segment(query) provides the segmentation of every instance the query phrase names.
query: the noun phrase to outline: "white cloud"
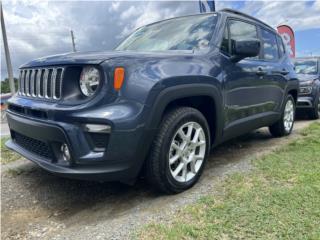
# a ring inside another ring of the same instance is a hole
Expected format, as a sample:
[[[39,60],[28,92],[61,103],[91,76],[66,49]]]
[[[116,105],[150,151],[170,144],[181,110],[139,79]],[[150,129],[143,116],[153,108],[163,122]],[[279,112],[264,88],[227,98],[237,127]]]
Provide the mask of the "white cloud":
[[[25,52],[25,54],[29,54],[32,53],[37,50],[34,45],[21,39],[12,39],[10,42],[10,46],[18,48],[17,49],[17,50]]]
[[[138,9],[134,6],[130,6],[129,9],[126,10],[121,13],[120,18],[121,20],[125,20],[132,17],[139,15],[139,13]]]
[[[308,5],[306,1],[247,1],[244,6],[241,10],[258,18],[264,21],[270,25],[275,27],[281,24],[289,24],[295,31],[300,30],[304,30],[308,29],[319,28],[320,24],[320,1],[316,1],[313,6]]]
[[[17,73],[18,66],[34,58],[71,51],[70,28],[75,32],[77,50],[81,51],[98,50],[110,50],[125,36],[140,26],[160,20],[177,16],[199,13],[198,0],[193,2],[173,1],[151,1],[141,2],[128,1],[124,2],[114,1],[55,1],[33,0],[4,0],[3,6],[11,57],[14,68]],[[319,28],[320,24],[320,0],[315,1],[312,6],[306,2],[260,1],[236,2],[222,1],[216,1],[216,9],[236,7],[265,21],[274,27],[281,23],[286,22],[296,30]],[[6,75],[3,49],[1,46],[1,68],[2,76]]]
[[[124,11],[122,16],[122,20],[128,20],[125,25],[121,34],[121,36],[126,36],[135,29],[147,24],[157,21],[165,19],[189,14],[198,13],[198,2],[160,2],[152,1],[150,2],[144,2],[143,4],[139,3],[136,7],[131,6],[128,10]],[[122,22],[120,25],[124,25]]]
[[[120,2],[112,2],[111,5],[110,9],[109,7],[110,11],[118,11],[118,10],[120,6]]]
[[[66,25],[66,18],[61,10],[61,4],[52,4],[49,2],[32,0],[34,1],[5,1],[3,4],[4,15],[11,58],[15,72],[17,74],[18,66],[34,58],[40,57],[49,54],[67,52],[66,41],[68,37],[69,28]],[[1,47],[1,73],[3,79],[6,75],[3,50]]]

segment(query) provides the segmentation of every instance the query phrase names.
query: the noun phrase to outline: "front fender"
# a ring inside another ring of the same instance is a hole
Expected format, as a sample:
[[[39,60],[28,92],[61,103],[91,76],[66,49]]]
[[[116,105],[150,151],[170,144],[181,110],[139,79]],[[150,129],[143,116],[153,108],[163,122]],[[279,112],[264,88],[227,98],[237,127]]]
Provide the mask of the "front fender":
[[[214,133],[215,139],[222,134],[221,130],[223,129],[223,114],[220,114],[223,112],[222,105],[222,92],[215,86],[211,84],[205,84],[198,83],[194,84],[186,84],[174,86],[167,88],[163,90],[154,98],[153,102],[148,119],[146,122],[147,129],[157,129],[161,122],[162,117],[165,111],[167,106],[172,102],[176,100],[189,97],[200,96],[210,97],[214,101],[215,105],[210,107],[214,107],[216,119],[215,120],[215,126],[216,132]],[[153,98],[150,95],[149,98]]]
[[[297,79],[292,79],[287,82],[286,93],[284,96],[283,102],[284,104],[284,102],[286,98],[286,97],[290,91],[296,91],[296,92],[298,96],[299,90],[299,80]]]

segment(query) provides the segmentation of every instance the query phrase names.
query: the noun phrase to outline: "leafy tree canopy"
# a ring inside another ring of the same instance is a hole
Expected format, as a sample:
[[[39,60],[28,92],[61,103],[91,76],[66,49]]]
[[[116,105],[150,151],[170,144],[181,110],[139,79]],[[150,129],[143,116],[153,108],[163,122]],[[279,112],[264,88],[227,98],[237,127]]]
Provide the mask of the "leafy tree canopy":
[[[7,77],[5,80],[1,81],[1,93],[10,93],[9,79]],[[14,78],[15,86],[16,92],[18,88],[18,79],[16,78]]]

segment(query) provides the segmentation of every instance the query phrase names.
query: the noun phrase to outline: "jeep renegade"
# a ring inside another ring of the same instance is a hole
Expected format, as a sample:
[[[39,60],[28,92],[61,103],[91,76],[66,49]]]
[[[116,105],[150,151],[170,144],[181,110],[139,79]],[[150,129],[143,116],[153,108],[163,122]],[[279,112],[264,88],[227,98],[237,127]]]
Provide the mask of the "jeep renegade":
[[[299,85],[293,65],[288,56],[281,38],[273,28],[257,19],[237,11],[225,9],[218,12],[174,18],[147,25],[138,29],[116,47],[114,51],[104,52],[71,53],[46,57],[34,60],[20,67],[19,92],[10,99],[7,114],[12,139],[6,143],[7,147],[29,159],[48,171],[65,177],[103,181],[120,181],[129,183],[135,180],[140,172],[144,172],[146,179],[158,189],[168,193],[177,193],[188,189],[197,182],[203,171],[210,149],[227,140],[261,127],[268,126],[272,135],[278,137],[290,134],[293,127]]]

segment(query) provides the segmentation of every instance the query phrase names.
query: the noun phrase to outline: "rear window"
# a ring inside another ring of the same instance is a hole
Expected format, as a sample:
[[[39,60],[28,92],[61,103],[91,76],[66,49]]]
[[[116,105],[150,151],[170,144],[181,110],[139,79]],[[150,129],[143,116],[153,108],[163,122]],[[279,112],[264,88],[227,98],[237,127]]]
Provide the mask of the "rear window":
[[[277,41],[276,36],[275,34],[269,31],[262,28],[261,31],[261,35],[263,42],[263,59],[268,60],[274,61],[279,59],[279,54]]]
[[[280,58],[284,55],[285,55],[285,49],[282,38],[278,35],[277,36],[279,50]]]

